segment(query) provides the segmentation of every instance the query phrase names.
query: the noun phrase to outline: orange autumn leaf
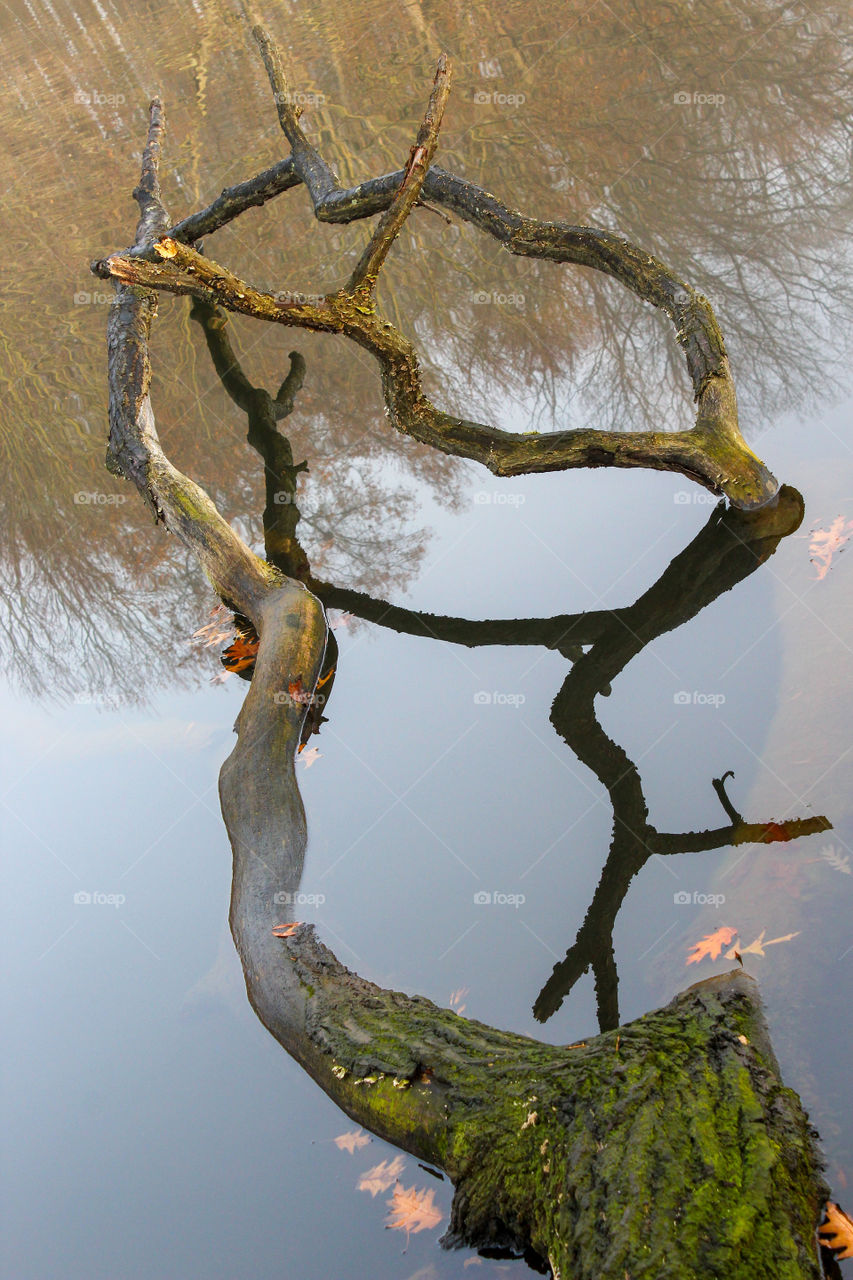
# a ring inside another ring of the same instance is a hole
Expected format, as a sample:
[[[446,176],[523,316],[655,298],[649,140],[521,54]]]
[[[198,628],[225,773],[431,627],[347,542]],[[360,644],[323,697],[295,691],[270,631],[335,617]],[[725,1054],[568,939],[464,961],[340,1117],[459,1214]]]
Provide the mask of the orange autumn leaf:
[[[259,644],[257,637],[252,638],[239,634],[234,641],[222,654],[222,661],[228,670],[237,672],[246,669],[255,663],[257,656]]]
[[[716,959],[720,956],[723,946],[728,946],[736,935],[737,929],[729,927],[722,927],[713,933],[706,936],[693,946],[692,952],[688,956],[686,964],[697,963],[706,957]]]
[[[388,1202],[391,1209],[385,1228],[406,1230],[407,1236],[422,1230],[436,1228],[440,1223],[444,1214],[434,1205],[434,1191],[425,1189],[418,1190],[414,1187],[407,1189],[398,1184]]]
[[[348,1151],[353,1154],[356,1149],[368,1144],[371,1140],[370,1136],[362,1130],[358,1129],[344,1133],[335,1137],[334,1142],[339,1149]]]
[[[272,930],[273,935],[280,938],[284,938],[292,936],[299,927],[301,922],[290,922],[275,926]]]
[[[360,1191],[367,1191],[374,1197],[381,1192],[385,1191],[395,1182],[403,1171],[405,1159],[401,1154],[391,1160],[381,1162],[364,1173],[359,1179],[356,1189]]]
[[[819,1228],[819,1235],[822,1245],[834,1251],[839,1259],[853,1258],[853,1221],[836,1203],[829,1201],[826,1206],[827,1222]]]

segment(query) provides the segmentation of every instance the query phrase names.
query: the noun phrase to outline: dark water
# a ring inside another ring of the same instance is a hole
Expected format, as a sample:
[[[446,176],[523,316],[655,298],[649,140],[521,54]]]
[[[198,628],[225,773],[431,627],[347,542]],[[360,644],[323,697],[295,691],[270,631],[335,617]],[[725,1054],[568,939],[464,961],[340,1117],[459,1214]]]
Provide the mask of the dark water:
[[[148,95],[162,91],[171,119],[163,187],[177,217],[282,155],[280,136],[240,11],[221,2],[176,9],[33,4],[4,8],[2,233],[11,270],[2,299],[5,645],[3,800],[4,893],[3,1275],[19,1280],[257,1275],[415,1278],[527,1272],[523,1265],[442,1252],[435,1229],[406,1238],[384,1228],[387,1196],[355,1191],[359,1175],[396,1152],[378,1139],[350,1155],[333,1140],[353,1127],[270,1038],[249,1009],[226,924],[231,860],[215,789],[245,685],[209,683],[221,670],[215,651],[190,642],[214,601],[200,574],[148,519],[133,491],[105,473],[104,288],[87,273],[87,261],[127,242]],[[679,627],[662,612],[654,637],[594,701],[599,724],[635,766],[657,831],[694,833],[726,822],[711,780],[732,769],[727,794],[749,823],[826,815],[833,829],[801,840],[652,858],[629,886],[613,926],[620,1020],[628,1021],[733,961],[684,964],[691,945],[724,924],[749,942],[798,935],[743,957],[760,982],[782,1068],[820,1130],[835,1198],[852,1208],[853,1145],[849,1098],[853,812],[850,801],[850,561],[838,552],[822,579],[810,552],[813,530],[853,519],[848,402],[839,373],[849,293],[840,79],[850,43],[834,6],[610,6],[363,4],[259,8],[309,93],[313,136],[347,181],[399,166],[410,144],[439,48],[454,55],[457,82],[442,137],[441,162],[530,212],[615,227],[656,252],[712,297],[728,339],[748,441],[805,500],[805,519],[766,562]],[[596,989],[587,971],[543,1024],[532,1006],[580,930],[607,858],[614,816],[604,787],[548,722],[570,661],[540,644],[461,645],[354,619],[337,629],[341,660],[316,763],[299,769],[311,836],[301,889],[323,937],[343,962],[380,984],[422,994],[491,1024],[565,1043],[597,1030]],[[341,342],[298,336],[309,372],[288,432],[311,469],[301,488],[302,536],[318,575],[415,609],[474,619],[532,619],[633,605],[715,516],[708,494],[664,473],[584,471],[504,481],[391,436],[370,365]],[[592,273],[513,260],[473,233],[423,211],[390,262],[384,304],[426,351],[428,388],[438,402],[513,427],[688,425],[685,379],[658,318]],[[180,301],[164,300],[154,339],[154,404],[164,448],[258,547],[263,494],[261,470]],[[320,292],[344,276],[364,229],[318,227],[297,190],[221,232],[207,250],[260,284]],[[254,379],[275,387],[294,339],[234,321],[234,334]],[[405,1183],[431,1186],[446,1211],[451,1193],[406,1158]]]

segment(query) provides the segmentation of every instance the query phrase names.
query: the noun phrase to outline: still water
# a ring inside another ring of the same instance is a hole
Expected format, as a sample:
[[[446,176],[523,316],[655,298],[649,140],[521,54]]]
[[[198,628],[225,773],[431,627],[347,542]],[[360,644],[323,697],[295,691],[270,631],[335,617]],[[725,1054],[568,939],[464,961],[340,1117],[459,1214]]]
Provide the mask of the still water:
[[[276,388],[296,341],[308,371],[287,435],[310,469],[300,482],[301,537],[318,577],[409,608],[455,618],[528,620],[496,643],[462,643],[436,622],[425,637],[333,610],[341,660],[314,762],[297,765],[310,828],[300,906],[343,962],[379,985],[417,993],[492,1025],[564,1044],[659,1006],[692,981],[732,967],[726,956],[685,967],[695,942],[727,926],[760,984],[783,1073],[819,1128],[834,1196],[850,1210],[853,1143],[849,1098],[853,809],[850,798],[850,564],[840,549],[853,509],[850,435],[841,343],[850,297],[841,76],[850,47],[840,6],[629,5],[359,3],[256,6],[306,96],[305,127],[346,183],[399,167],[407,155],[440,49],[453,56],[456,80],[439,147],[441,163],[532,214],[612,227],[661,256],[712,299],[728,340],[747,440],[805,501],[804,520],[753,573],[718,581],[693,617],[666,591],[641,600],[717,514],[711,496],[675,475],[600,470],[505,480],[402,440],[385,423],[374,367],[340,339],[267,332],[237,317],[232,334],[254,382]],[[354,1127],[265,1032],[251,1011],[226,923],[231,861],[215,787],[246,688],[196,639],[215,601],[195,565],[150,521],[133,489],[104,471],[106,286],[88,274],[88,262],[128,243],[149,96],[161,92],[169,115],[163,194],[176,219],[281,157],[283,143],[241,7],[225,3],[69,5],[32,2],[4,6],[2,235],[10,268],[3,296],[4,634],[2,817],[4,864],[3,1275],[15,1280],[139,1277],[328,1276],[400,1279],[528,1273],[524,1263],[440,1250],[441,1227],[411,1235],[385,1230],[387,1196],[355,1189],[362,1174],[398,1153],[378,1138],[350,1153],[334,1141]],[[510,258],[470,229],[420,209],[389,261],[382,304],[424,351],[426,388],[440,405],[510,428],[687,426],[686,378],[660,316],[593,272]],[[163,446],[255,547],[262,547],[263,473],[182,300],[163,298],[153,342],[155,408]],[[637,770],[650,824],[673,839],[605,904],[596,895],[615,827],[609,791],[568,721],[584,689],[569,685],[568,720],[548,716],[575,657],[543,643],[541,618],[634,606],[645,641],[593,689],[597,724]],[[222,230],[206,250],[260,285],[317,294],[345,279],[365,229],[317,225],[300,188]],[[728,799],[750,824],[825,817],[832,828],[797,840],[714,848],[689,837],[727,822],[712,782],[729,770]],[[403,1182],[431,1188],[446,1214],[452,1193],[406,1156]],[[822,565],[815,535],[842,519],[835,554]]]

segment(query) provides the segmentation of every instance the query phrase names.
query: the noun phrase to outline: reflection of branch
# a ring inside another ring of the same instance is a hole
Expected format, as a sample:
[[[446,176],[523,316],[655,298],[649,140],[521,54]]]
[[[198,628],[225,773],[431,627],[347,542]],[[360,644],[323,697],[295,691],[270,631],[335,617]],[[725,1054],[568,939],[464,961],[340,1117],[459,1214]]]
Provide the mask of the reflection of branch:
[[[370,352],[379,363],[388,418],[401,432],[447,453],[476,460],[502,476],[586,466],[648,467],[679,472],[744,508],[760,506],[776,492],[777,482],[745,444],[738,427],[735,390],[722,336],[709,303],[662,263],[611,233],[526,219],[481,190],[429,166],[448,89],[447,69],[440,63],[430,104],[408,166],[401,174],[374,180],[350,192],[339,191],[330,169],[306,139],[293,107],[275,47],[264,32],[256,30],[283,128],[293,148],[291,169],[269,170],[250,182],[223,194],[215,207],[180,225],[154,247],[162,262],[118,254],[92,268],[98,273],[143,286],[196,297],[257,318],[346,336]],[[511,252],[556,261],[571,261],[606,272],[670,317],[685,355],[698,407],[693,429],[676,433],[575,430],[544,435],[511,433],[441,412],[424,395],[416,350],[404,335],[376,314],[371,291],[390,245],[420,193],[453,210],[505,245]],[[293,183],[294,175],[306,183],[317,215],[347,221],[382,208],[387,210],[346,286],[312,306],[280,303],[184,245]]]
[[[735,776],[732,770],[728,770],[723,774],[721,778],[712,780],[712,784],[727,815],[731,818],[733,823],[742,823],[743,819],[731,803],[725,791],[725,782],[727,778]]]

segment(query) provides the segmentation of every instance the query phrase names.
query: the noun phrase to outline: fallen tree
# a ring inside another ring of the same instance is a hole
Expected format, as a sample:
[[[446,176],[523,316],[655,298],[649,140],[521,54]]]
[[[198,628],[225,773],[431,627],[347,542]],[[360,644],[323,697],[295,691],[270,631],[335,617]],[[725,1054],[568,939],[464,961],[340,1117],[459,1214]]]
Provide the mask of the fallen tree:
[[[220,797],[234,856],[231,924],[253,1006],[273,1035],[349,1115],[381,1136],[443,1167],[457,1187],[448,1241],[528,1250],[557,1276],[621,1280],[626,1276],[800,1279],[821,1276],[814,1232],[826,1194],[811,1130],[795,1094],[782,1086],[753,982],[740,972],[697,984],[665,1008],[575,1047],[553,1046],[464,1019],[423,999],[381,989],[345,969],[304,924],[280,938],[281,903],[298,888],[306,840],[305,816],[292,765],[311,697],[324,663],[328,631],[322,602],[303,583],[255,555],[226,523],[202,489],[172,466],[159,445],[150,398],[149,330],[156,310],[155,294],[120,281],[109,316],[110,468],[132,480],[161,523],[192,550],[222,601],[253,624],[260,642],[253,677],[236,725],[237,744],[220,772]],[[142,260],[168,223],[156,175],[164,118],[155,102],[136,195],[141,213],[131,260]]]
[[[614,234],[591,228],[542,222],[513,211],[490,194],[432,165],[450,85],[450,69],[442,54],[425,116],[405,169],[344,190],[305,134],[275,46],[261,27],[253,30],[266,66],[281,125],[293,154],[276,166],[223,193],[213,205],[168,229],[163,223],[142,247],[92,263],[95,274],[130,284],[196,298],[259,319],[318,332],[344,335],[370,353],[378,363],[388,419],[401,432],[443,452],[478,461],[498,476],[597,466],[644,467],[678,472],[745,509],[761,506],[776,494],[778,482],[745,443],[739,428],[736,395],[723,337],[709,302],[662,262]],[[697,408],[695,425],[688,431],[605,431],[578,429],[546,434],[509,432],[448,414],[435,407],[423,391],[416,348],[378,309],[375,290],[384,261],[410,213],[426,198],[493,236],[513,254],[581,265],[607,273],[671,319],[684,354]],[[308,296],[293,290],[262,291],[197,251],[200,239],[301,182],[307,189],[319,220],[348,222],[384,211],[346,284],[336,292]]]

